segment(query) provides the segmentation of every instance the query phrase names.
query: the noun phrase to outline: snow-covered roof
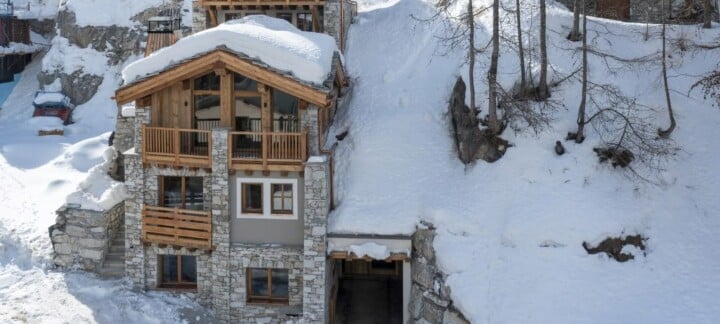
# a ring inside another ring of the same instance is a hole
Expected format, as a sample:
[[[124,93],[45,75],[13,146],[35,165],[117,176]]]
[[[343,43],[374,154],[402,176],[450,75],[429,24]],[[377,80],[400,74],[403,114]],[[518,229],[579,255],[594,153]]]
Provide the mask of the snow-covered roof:
[[[338,50],[334,39],[330,36],[318,33],[300,31],[285,20],[257,15],[230,21],[215,27],[184,38],[173,45],[160,50],[145,58],[128,65],[121,74],[126,85],[162,71],[181,62],[215,50],[219,47],[225,47],[229,50],[246,56],[251,59],[259,61],[271,68],[291,75],[298,80],[321,86],[333,70],[333,57]]]
[[[33,101],[33,105],[54,104],[60,104],[66,106],[70,106],[70,100],[67,96],[60,92],[38,92],[35,97]]]

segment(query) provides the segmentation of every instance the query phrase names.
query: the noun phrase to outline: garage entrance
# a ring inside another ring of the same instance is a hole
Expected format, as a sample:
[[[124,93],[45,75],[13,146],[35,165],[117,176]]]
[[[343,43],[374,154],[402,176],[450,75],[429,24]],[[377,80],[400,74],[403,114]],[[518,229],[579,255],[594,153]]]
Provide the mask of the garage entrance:
[[[335,324],[401,324],[403,320],[403,310],[405,306],[403,302],[403,261],[393,261],[356,259],[354,260],[335,260],[335,270],[338,275],[338,283],[333,289],[335,302],[330,304],[331,318]]]

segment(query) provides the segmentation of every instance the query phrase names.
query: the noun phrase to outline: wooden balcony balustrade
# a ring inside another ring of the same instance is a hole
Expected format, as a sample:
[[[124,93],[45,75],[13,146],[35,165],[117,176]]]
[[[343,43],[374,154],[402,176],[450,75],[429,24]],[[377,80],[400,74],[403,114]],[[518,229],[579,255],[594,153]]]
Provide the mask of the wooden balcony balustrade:
[[[228,6],[269,5],[324,5],[326,1],[322,0],[200,0],[199,3],[202,6]]]
[[[145,205],[143,209],[142,218],[142,238],[144,242],[203,249],[212,249],[212,220],[210,211],[201,211],[162,207],[150,206]]]
[[[308,134],[306,130],[305,132],[230,132],[229,144],[230,160],[230,168],[238,170],[264,170],[287,171],[298,171],[303,169],[303,163],[308,159]]]
[[[181,167],[190,167],[211,168],[211,132],[206,130],[188,129],[170,128],[143,126],[142,132],[143,144],[143,149],[142,156],[144,164],[153,163]]]

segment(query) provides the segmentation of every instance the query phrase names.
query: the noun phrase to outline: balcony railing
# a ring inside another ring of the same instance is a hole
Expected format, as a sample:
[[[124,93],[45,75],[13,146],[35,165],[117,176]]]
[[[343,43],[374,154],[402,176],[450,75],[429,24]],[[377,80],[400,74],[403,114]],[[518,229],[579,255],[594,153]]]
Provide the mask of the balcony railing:
[[[246,5],[324,5],[326,0],[200,0],[199,3],[202,6],[226,6],[239,5],[237,6]]]
[[[154,127],[144,126],[142,131],[143,145],[143,152],[142,154],[144,163],[155,163],[164,165],[194,167],[211,168],[211,132],[206,130],[186,129]]]
[[[274,169],[267,166],[278,165],[282,165],[299,166],[306,161],[308,156],[307,145],[308,132],[230,132],[229,144],[230,156],[230,167],[233,169],[252,169],[251,165],[260,165],[264,170]]]
[[[173,208],[150,206],[145,206],[143,210],[142,225],[142,237],[145,242],[171,245],[191,248],[212,249],[212,220],[210,211],[199,211]]]

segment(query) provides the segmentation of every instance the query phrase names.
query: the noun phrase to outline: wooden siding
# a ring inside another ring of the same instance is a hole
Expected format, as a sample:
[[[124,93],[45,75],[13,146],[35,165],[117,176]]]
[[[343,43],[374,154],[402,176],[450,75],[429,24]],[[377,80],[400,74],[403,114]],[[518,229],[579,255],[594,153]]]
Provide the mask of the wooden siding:
[[[212,220],[210,211],[200,211],[151,206],[146,205],[143,209],[142,218],[142,238],[144,242],[186,247],[189,248],[212,249]]]

